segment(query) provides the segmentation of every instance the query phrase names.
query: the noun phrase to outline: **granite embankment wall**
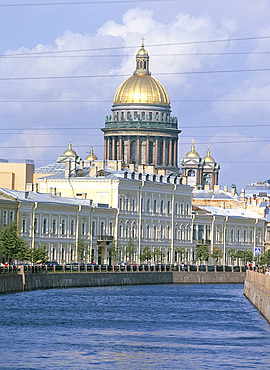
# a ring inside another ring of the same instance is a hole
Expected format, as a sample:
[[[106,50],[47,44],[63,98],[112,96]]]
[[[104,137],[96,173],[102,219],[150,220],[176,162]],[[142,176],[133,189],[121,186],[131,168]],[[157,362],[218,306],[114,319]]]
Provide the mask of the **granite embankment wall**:
[[[270,324],[270,275],[266,275],[253,271],[247,271],[244,286],[244,294],[250,301],[260,312],[268,321]]]
[[[158,284],[201,284],[224,283],[244,283],[245,277],[245,273],[237,272],[153,272],[103,272],[87,273],[83,272],[79,273],[74,272],[72,273],[34,273],[2,275],[0,277],[0,294],[28,291],[40,289],[62,288],[85,287],[108,286],[135,285]]]

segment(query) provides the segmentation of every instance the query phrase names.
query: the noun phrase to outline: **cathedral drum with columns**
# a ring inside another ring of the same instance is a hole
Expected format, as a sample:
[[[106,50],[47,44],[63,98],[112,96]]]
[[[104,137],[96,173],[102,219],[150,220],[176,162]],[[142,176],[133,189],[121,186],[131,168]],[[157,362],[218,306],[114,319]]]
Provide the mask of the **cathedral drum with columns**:
[[[149,55],[142,42],[141,48],[136,55],[136,69],[133,75],[125,80],[118,89],[114,97],[112,109],[112,115],[106,117],[105,128],[101,129],[104,133],[104,160],[119,160],[127,165],[134,164],[136,170],[140,170],[142,165],[153,166],[153,171],[157,172],[161,169],[171,172],[178,172],[178,135],[181,131],[178,128],[177,118],[171,116],[170,99],[165,89],[161,83],[150,74],[149,69]]]

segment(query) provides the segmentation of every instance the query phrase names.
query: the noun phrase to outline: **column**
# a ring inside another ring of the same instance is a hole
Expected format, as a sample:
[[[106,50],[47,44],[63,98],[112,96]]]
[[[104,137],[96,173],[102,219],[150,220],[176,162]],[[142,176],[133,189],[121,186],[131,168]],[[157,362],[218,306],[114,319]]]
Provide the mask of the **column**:
[[[140,139],[141,138],[137,137],[137,156],[136,160],[137,164],[140,164]]]
[[[129,136],[128,138],[127,145],[128,143],[127,148],[127,163],[130,163],[130,153],[131,141]]]
[[[177,164],[177,139],[175,139],[174,142],[174,159],[173,164],[176,168]]]
[[[107,140],[108,139],[104,138],[104,160],[108,159],[107,158]]]
[[[166,165],[166,140],[167,139],[163,138],[163,165]]]
[[[122,137],[120,137],[119,140],[119,158],[117,159],[122,160],[123,156],[122,149],[122,144],[123,146],[122,141]]]
[[[112,140],[112,160],[115,160],[115,137],[113,137]]]
[[[108,138],[107,141],[107,160],[111,159],[110,158],[110,138]]]
[[[155,141],[155,159],[154,164],[158,164],[158,138],[156,138]]]
[[[149,137],[147,137],[146,142],[146,164],[149,164]]]
[[[170,138],[169,141],[169,159],[168,164],[171,165],[172,165],[172,138]]]

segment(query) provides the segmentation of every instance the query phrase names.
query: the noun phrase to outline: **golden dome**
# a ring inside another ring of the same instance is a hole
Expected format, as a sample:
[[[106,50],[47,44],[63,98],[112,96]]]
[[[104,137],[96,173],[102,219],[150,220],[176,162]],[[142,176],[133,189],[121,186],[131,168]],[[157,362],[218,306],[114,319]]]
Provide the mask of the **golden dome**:
[[[69,143],[68,148],[64,153],[63,155],[66,156],[77,156],[76,152],[72,149],[71,140],[72,139],[69,139]]]
[[[116,92],[113,102],[113,104],[122,104],[137,103],[150,104],[165,105],[169,105],[170,103],[169,97],[164,87],[160,82],[150,75],[144,74],[134,74],[122,83]]]
[[[195,149],[194,140],[192,140],[191,152],[190,150],[186,155],[186,157],[200,158],[199,154],[195,151]]]
[[[160,82],[156,79],[150,75],[149,68],[149,57],[148,53],[144,48],[143,38],[141,48],[138,52],[136,56],[136,70],[133,75],[125,80],[116,91],[113,102],[114,105],[123,104],[131,104],[136,103],[147,104],[166,105],[170,105],[170,100],[166,90]]]
[[[86,160],[91,161],[99,160],[98,159],[98,157],[94,154],[93,149],[93,145],[92,145],[90,150],[90,154],[86,157]]]
[[[208,163],[215,163],[215,162],[214,158],[210,156],[210,153],[209,144],[208,147],[207,155],[204,159],[205,162]]]

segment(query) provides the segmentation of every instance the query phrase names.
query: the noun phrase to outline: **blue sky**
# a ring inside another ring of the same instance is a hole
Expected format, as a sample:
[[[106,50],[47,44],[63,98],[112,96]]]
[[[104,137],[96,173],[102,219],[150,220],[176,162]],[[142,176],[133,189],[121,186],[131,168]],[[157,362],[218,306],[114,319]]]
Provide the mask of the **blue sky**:
[[[41,4],[36,0],[2,0],[0,4],[0,133],[0,157],[15,161],[34,159],[37,167],[54,162],[64,150],[71,136],[74,150],[85,159],[92,143],[98,157],[103,159],[103,136],[100,130],[104,125],[104,117],[110,113],[114,93],[125,78],[116,75],[131,75],[135,67],[135,55],[140,46],[141,37],[145,37],[145,46],[150,55],[150,71],[166,88],[171,99],[172,115],[179,117],[179,127],[182,131],[179,143],[179,159],[189,151],[192,139],[195,140],[196,149],[204,158],[209,143],[211,154],[221,166],[220,184],[229,186],[235,182],[239,191],[251,182],[269,178],[270,134],[270,72],[269,68],[270,52],[270,2],[266,0],[204,0],[158,1],[140,2],[84,4],[78,5],[25,6],[25,4]],[[47,77],[97,76],[102,75],[109,77],[47,79]],[[221,42],[202,42],[200,41],[228,40]],[[3,6],[20,3],[24,6]],[[31,79],[34,77],[45,77],[44,79]],[[204,73],[213,71],[224,71],[216,73]]]

